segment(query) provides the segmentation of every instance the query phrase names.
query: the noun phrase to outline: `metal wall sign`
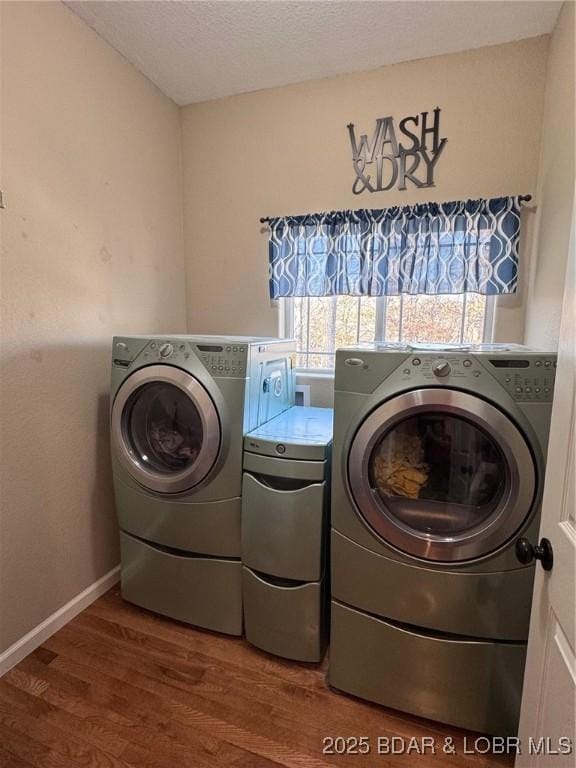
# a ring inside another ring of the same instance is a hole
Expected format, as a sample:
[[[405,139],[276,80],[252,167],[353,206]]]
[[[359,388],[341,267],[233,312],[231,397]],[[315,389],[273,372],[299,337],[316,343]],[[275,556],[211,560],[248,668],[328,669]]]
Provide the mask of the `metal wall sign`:
[[[447,138],[440,138],[440,119],[441,109],[437,107],[432,111],[405,117],[399,121],[397,130],[393,116],[377,119],[374,131],[370,140],[367,134],[363,134],[357,139],[353,124],[348,124],[348,128],[352,151],[353,167],[356,174],[352,189],[353,193],[357,195],[366,190],[370,192],[388,191],[395,186],[400,190],[406,190],[408,182],[419,188],[434,186],[434,174],[437,163],[447,143]]]

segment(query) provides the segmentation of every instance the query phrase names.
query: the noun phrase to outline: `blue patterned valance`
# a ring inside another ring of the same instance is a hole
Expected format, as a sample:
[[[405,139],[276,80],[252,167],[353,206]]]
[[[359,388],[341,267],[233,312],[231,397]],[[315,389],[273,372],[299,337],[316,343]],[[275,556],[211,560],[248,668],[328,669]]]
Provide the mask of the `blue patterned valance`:
[[[422,204],[378,210],[343,211],[270,219],[269,272],[271,298],[302,296],[316,297],[337,295],[376,296],[406,294],[455,294],[474,292],[488,295],[513,293],[517,290],[518,254],[521,200],[528,198],[502,197],[501,198]]]

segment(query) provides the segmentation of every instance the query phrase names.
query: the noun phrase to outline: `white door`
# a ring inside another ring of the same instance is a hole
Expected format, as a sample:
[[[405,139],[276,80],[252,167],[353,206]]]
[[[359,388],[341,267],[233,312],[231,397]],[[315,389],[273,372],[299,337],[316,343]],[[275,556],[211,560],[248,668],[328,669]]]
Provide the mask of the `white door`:
[[[573,768],[576,763],[576,714],[575,709],[576,687],[575,625],[576,617],[576,529],[575,496],[576,426],[575,381],[576,377],[575,284],[576,238],[573,220],[564,298],[557,371],[543,504],[541,535],[552,543],[554,560],[553,569],[548,571],[537,565],[522,703],[519,736],[522,753],[516,758],[516,768],[538,767]]]

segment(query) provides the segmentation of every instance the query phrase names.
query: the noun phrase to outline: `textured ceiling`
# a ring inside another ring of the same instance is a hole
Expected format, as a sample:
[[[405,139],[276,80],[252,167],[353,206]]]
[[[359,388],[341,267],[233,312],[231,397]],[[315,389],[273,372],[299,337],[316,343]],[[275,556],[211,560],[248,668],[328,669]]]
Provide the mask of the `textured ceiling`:
[[[146,2],[116,0],[112,2],[69,2],[65,3],[179,105],[270,87],[374,68],[393,63],[490,45],[551,32],[562,2],[472,0],[465,2],[364,0],[209,0]]]

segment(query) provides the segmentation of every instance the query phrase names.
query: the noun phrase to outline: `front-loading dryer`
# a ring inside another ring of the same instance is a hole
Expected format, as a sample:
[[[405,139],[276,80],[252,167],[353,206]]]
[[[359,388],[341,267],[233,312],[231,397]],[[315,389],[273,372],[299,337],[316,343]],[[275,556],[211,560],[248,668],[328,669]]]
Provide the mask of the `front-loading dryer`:
[[[535,566],[520,563],[516,554],[516,542],[523,536],[534,542],[538,536],[540,505],[555,372],[555,356],[516,345],[482,345],[475,347],[375,346],[338,350],[336,361],[332,501],[332,623],[329,680],[334,687],[383,704],[429,718],[488,733],[512,734],[517,728]]]
[[[121,578],[123,598],[141,606],[185,622],[232,634],[242,634],[241,565],[240,531],[243,435],[294,405],[294,384],[292,368],[293,342],[270,338],[203,336],[135,336],[114,338],[112,360],[111,429],[113,479],[121,539]]]

